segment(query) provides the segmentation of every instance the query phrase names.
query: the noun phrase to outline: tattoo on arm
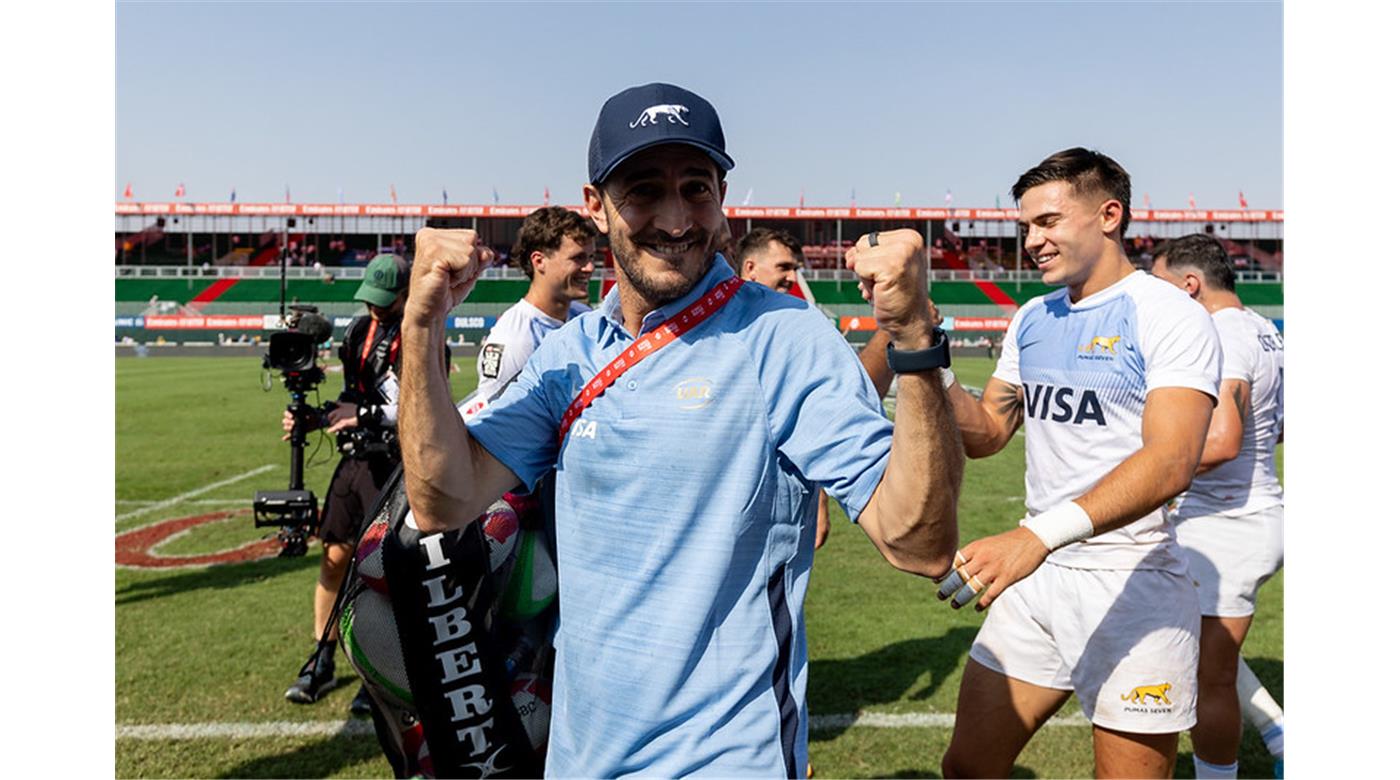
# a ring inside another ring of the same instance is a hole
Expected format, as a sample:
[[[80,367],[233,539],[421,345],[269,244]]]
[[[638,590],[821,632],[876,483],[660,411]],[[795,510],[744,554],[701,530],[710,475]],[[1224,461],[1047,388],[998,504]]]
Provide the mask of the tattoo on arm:
[[[999,417],[1010,419],[1018,423],[1021,419],[1024,404],[1020,387],[1005,386],[997,390],[989,399],[991,407]]]
[[[1246,424],[1248,415],[1248,411],[1250,404],[1250,400],[1245,386],[1243,384],[1234,386],[1232,394],[1242,426]]]

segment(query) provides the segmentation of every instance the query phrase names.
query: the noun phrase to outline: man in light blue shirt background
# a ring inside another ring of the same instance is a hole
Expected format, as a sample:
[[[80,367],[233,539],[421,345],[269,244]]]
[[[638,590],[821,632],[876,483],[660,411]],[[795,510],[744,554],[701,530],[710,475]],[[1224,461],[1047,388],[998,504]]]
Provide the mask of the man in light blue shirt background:
[[[554,776],[683,775],[687,774],[795,776],[806,763],[806,652],[802,607],[813,555],[815,501],[819,487],[837,499],[894,566],[924,576],[942,575],[952,564],[962,456],[938,370],[920,363],[901,379],[895,425],[891,425],[859,363],[829,321],[811,306],[756,284],[745,284],[701,323],[630,368],[582,411],[559,444],[559,423],[583,386],[673,316],[707,302],[734,274],[715,249],[722,234],[724,175],[732,166],[715,109],[700,96],[672,85],[652,84],[623,91],[604,104],[592,137],[585,206],[617,257],[618,283],[598,310],[575,318],[545,340],[511,387],[461,434],[444,373],[423,356],[489,256],[471,231],[421,231],[406,330],[402,423],[406,484],[420,528],[443,531],[467,524],[496,494],[554,471],[560,589],[560,628],[547,773]],[[916,232],[895,231],[868,237],[847,255],[896,351],[919,358],[940,350],[927,305],[927,260]]]

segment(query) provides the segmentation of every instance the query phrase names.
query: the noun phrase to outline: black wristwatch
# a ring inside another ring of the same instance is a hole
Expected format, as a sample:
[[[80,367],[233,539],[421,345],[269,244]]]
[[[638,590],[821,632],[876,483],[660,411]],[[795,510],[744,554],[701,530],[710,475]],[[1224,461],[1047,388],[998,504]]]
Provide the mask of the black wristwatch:
[[[896,374],[921,372],[937,368],[948,368],[951,364],[951,357],[949,343],[946,332],[936,327],[932,330],[933,345],[923,350],[896,350],[892,342],[887,345],[886,355],[889,367]]]

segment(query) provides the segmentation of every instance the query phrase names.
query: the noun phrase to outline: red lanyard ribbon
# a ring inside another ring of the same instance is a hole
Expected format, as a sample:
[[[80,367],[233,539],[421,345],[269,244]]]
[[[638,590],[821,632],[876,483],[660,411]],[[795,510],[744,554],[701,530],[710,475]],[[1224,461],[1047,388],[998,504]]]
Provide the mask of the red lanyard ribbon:
[[[558,442],[562,445],[573,423],[589,405],[629,369],[698,325],[727,304],[744,282],[737,277],[731,277],[716,285],[697,301],[669,319],[650,333],[643,336],[587,382],[565,412],[558,431]]]
[[[361,392],[368,392],[369,387],[366,383],[366,365],[375,343],[378,320],[371,318],[360,356],[359,376],[357,381]],[[392,366],[396,359],[399,346],[400,334],[396,329],[388,351],[388,365]]]

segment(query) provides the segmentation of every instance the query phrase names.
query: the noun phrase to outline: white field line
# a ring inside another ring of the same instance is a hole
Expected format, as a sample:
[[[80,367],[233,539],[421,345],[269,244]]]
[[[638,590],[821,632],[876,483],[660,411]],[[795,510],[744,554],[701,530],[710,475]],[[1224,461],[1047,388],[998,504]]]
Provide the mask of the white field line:
[[[954,724],[954,713],[932,712],[930,713],[868,713],[813,715],[809,719],[809,731],[827,731],[854,727],[859,728],[951,728]],[[1080,712],[1071,715],[1053,717],[1047,722],[1046,726],[1088,726],[1089,722]]]
[[[370,721],[348,720],[342,721],[290,722],[117,725],[116,739],[157,740],[241,739],[291,737],[357,737],[373,735],[373,727]],[[810,717],[809,728],[813,733],[849,728],[952,728],[954,721],[953,713],[872,713],[816,715]],[[1084,727],[1090,724],[1081,712],[1072,715],[1052,717],[1046,725],[1053,727]]]
[[[192,505],[201,506],[236,506],[251,505],[251,502],[245,499],[198,499],[185,502]],[[149,507],[161,502],[150,500],[117,499],[115,503],[119,505],[138,507]]]
[[[241,481],[277,468],[274,464],[268,464],[240,475],[223,480],[176,496],[166,500],[157,502],[119,515],[115,518],[117,522],[146,513],[178,504],[183,501],[233,483]]]

